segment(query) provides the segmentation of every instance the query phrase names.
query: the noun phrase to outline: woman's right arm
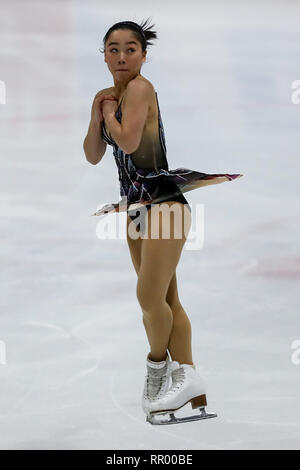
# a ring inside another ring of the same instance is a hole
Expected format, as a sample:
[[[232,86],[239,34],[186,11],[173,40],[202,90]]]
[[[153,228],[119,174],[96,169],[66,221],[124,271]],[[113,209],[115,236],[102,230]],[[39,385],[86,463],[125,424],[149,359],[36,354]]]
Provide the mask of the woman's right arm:
[[[91,114],[91,118],[87,134],[84,140],[83,146],[86,158],[88,162],[94,165],[100,162],[102,158],[105,153],[107,145],[102,139],[101,134],[101,129],[102,123],[104,119],[102,113],[101,104],[104,99],[116,99],[113,95],[109,94],[105,94],[106,90],[102,90],[96,94],[92,106]]]

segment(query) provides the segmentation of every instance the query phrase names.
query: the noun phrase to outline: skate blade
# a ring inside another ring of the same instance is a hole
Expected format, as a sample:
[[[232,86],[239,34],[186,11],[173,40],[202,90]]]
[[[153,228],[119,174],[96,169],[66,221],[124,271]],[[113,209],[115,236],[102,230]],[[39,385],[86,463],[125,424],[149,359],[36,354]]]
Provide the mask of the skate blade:
[[[206,412],[205,407],[198,408],[200,412],[198,415],[194,415],[180,418],[176,417],[173,412],[157,413],[147,416],[146,421],[153,425],[162,425],[175,424],[195,421],[212,418],[217,417],[217,414],[212,412],[210,413]],[[160,417],[166,415],[167,413],[170,417],[165,419]],[[158,415],[160,418],[157,419]]]

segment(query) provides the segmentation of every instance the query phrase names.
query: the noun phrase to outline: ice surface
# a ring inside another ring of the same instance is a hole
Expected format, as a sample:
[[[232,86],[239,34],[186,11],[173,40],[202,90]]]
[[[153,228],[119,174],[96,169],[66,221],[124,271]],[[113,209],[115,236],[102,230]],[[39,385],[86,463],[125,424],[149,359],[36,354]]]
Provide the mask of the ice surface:
[[[1,7],[1,59],[0,79],[6,83],[6,105],[0,104],[1,204],[1,296],[0,339],[7,352],[0,365],[0,447],[9,449],[299,449],[300,435],[299,387],[300,365],[292,362],[292,342],[300,340],[299,307],[300,274],[299,143],[300,106],[291,102],[291,83],[299,78],[300,31],[298,22],[300,5],[292,1],[263,2],[201,1],[184,3],[178,1],[152,2],[113,2],[108,6],[96,1],[10,1]],[[159,428],[147,424],[140,405],[148,344],[136,295],[136,278],[125,239],[101,240],[95,235],[99,220],[90,216],[99,205],[119,200],[117,171],[110,147],[99,166],[86,163],[82,146],[89,122],[91,103],[97,91],[114,83],[99,49],[104,34],[113,23],[127,18],[139,22],[150,15],[160,38],[150,50],[142,72],[156,88],[165,130],[170,168],[185,167],[209,173],[244,173],[243,179],[185,193],[194,211],[197,203],[205,206],[205,242],[202,250],[184,250],[177,269],[179,296],[192,322],[194,361],[207,381],[208,410],[218,412],[218,419]]]

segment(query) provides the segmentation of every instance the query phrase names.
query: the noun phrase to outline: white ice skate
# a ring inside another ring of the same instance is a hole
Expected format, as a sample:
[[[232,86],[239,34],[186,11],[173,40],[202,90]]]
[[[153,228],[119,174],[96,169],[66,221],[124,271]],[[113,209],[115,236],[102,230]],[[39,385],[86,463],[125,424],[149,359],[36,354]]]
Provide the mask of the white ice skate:
[[[149,357],[150,352],[147,357],[147,374],[145,377],[145,381],[142,400],[142,406],[143,410],[147,415],[149,408],[150,404],[156,399],[163,397],[169,389],[171,376],[171,362],[169,358],[168,351],[167,356],[165,360],[159,362],[151,361]]]
[[[148,408],[147,421],[152,424],[172,424],[216,417],[216,413],[206,413],[205,406],[207,406],[205,385],[203,379],[198,374],[194,365],[184,364],[180,364],[176,361],[172,361],[171,366],[172,384],[170,388],[164,396],[150,402]],[[185,405],[191,401],[192,409],[199,408],[200,414],[179,418],[175,417],[174,413]],[[160,415],[166,415],[170,415],[169,419],[156,419]]]

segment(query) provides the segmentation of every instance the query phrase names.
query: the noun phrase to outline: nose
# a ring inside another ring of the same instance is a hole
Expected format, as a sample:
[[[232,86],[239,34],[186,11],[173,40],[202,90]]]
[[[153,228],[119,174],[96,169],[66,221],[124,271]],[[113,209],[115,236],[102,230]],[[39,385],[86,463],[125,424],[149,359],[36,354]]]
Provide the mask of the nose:
[[[120,51],[119,59],[118,61],[119,63],[123,63],[125,62],[124,59],[125,53],[124,51]]]

